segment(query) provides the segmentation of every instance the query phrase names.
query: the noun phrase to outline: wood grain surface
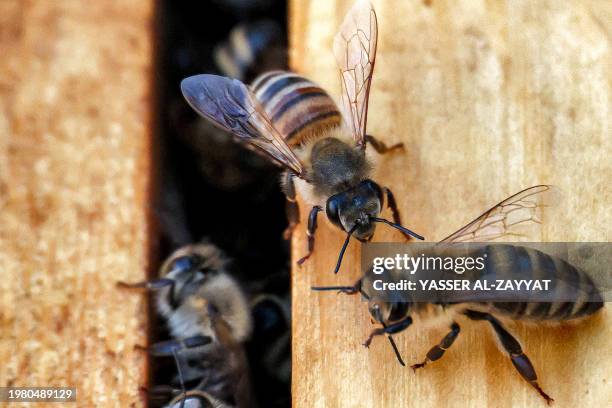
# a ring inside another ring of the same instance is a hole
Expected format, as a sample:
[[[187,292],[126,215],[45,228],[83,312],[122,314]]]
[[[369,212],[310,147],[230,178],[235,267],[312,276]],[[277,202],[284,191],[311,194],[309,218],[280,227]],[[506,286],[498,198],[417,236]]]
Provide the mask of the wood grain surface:
[[[77,388],[77,404],[64,404],[76,407],[116,407],[143,406],[138,387],[146,380],[146,358],[134,349],[134,344],[146,344],[146,307],[144,297],[116,290],[116,280],[142,280],[146,276],[151,238],[149,232],[152,107],[151,91],[153,2],[149,0],[88,2],[4,0],[0,2],[0,308],[0,386],[69,386]],[[18,403],[13,406],[60,406],[52,403]]]
[[[541,183],[555,184],[565,193],[558,216],[546,218],[536,241],[610,241],[612,237],[612,138],[610,132],[610,36],[612,3],[603,1],[497,1],[437,0],[385,1],[374,1],[379,21],[379,47],[371,95],[368,131],[387,142],[405,142],[406,152],[380,158],[378,181],[394,190],[404,217],[404,224],[435,242],[480,214],[485,209],[522,188]],[[345,235],[321,221],[314,256],[301,268],[293,267],[293,399],[295,407],[478,407],[545,406],[544,402],[516,372],[508,358],[499,351],[485,323],[463,322],[461,335],[448,353],[416,374],[398,365],[385,339],[376,339],[368,351],[361,345],[372,328],[365,305],[355,297],[309,291],[312,285],[352,284],[359,276],[359,244],[352,241],[338,276],[331,273]],[[612,317],[607,307],[601,314],[576,326],[546,327],[515,325],[510,328],[523,344],[538,373],[542,387],[556,400],[555,407],[612,406]],[[292,68],[316,81],[339,97],[339,80],[331,50],[332,38],[350,5],[351,0],[292,0],[290,10],[291,56]],[[421,361],[429,348],[440,340],[447,329],[414,327],[395,337],[408,365]],[[293,260],[305,254],[305,222],[308,209],[302,204],[302,222],[293,239]],[[401,241],[400,235],[379,226],[375,241]]]

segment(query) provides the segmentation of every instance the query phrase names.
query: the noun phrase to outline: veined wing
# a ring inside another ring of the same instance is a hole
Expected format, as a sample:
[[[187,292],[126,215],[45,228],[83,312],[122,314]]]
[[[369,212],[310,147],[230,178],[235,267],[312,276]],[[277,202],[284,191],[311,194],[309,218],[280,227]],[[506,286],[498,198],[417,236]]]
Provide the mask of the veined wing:
[[[358,146],[365,147],[365,137],[367,121],[369,92],[375,63],[378,31],[376,14],[371,4],[364,0],[356,3],[349,12],[334,39],[333,50],[336,58],[342,81],[342,97],[346,121]]]
[[[186,78],[181,83],[181,89],[185,98],[194,110],[221,128],[230,132],[240,140],[262,151],[275,162],[285,167],[300,177],[304,177],[304,169],[302,164],[280,134],[274,127],[264,110],[251,92],[242,82],[219,76],[203,74]]]
[[[475,219],[454,233],[443,239],[440,243],[473,242],[484,242],[496,240],[505,237],[521,237],[525,235],[520,230],[534,223],[541,224],[541,209],[551,205],[558,199],[558,190],[548,185],[537,185],[521,191],[507,198],[491,208]]]

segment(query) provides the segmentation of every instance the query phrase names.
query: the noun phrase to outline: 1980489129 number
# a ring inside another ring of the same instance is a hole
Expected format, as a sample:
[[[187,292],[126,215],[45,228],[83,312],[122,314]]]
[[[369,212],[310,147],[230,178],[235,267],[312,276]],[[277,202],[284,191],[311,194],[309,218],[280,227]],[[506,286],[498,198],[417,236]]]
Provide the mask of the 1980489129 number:
[[[76,389],[69,387],[0,387],[0,402],[76,402]]]

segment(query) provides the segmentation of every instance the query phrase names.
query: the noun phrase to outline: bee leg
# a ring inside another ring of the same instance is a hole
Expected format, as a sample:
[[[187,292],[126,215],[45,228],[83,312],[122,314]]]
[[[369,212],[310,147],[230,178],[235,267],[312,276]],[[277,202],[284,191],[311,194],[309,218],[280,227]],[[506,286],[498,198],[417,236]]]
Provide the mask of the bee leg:
[[[287,200],[286,205],[286,212],[288,220],[288,225],[283,234],[284,239],[290,239],[293,231],[299,223],[299,207],[296,198],[296,192],[293,180],[294,174],[288,171],[283,174],[282,183],[282,188],[285,194]]]
[[[367,348],[369,347],[374,337],[386,334],[390,335],[398,333],[404,330],[410,326],[413,321],[411,316],[407,316],[407,317],[401,320],[390,325],[375,329],[371,332],[369,336],[363,344]]]
[[[158,290],[165,287],[169,286],[173,289],[174,284],[175,284],[174,280],[165,278],[151,280],[133,283],[129,283],[121,281],[116,282],[117,287],[124,289],[139,289]]]
[[[319,291],[336,291],[339,293],[343,293],[349,295],[357,294],[361,292],[361,278],[352,286],[312,286],[310,290]],[[365,297],[367,298],[367,294]]]
[[[307,230],[308,242],[308,253],[303,257],[297,261],[297,264],[301,266],[312,254],[314,249],[315,238],[315,234],[317,227],[317,219],[318,213],[323,209],[319,206],[314,206],[311,210],[309,214],[308,226]]]
[[[151,387],[140,387],[140,390],[150,396],[158,397],[166,397],[169,395],[174,396],[182,391],[176,388],[169,385],[155,385]]]
[[[468,310],[464,313],[472,320],[487,320],[492,326],[503,347],[507,351],[514,366],[519,373],[531,386],[535,388],[538,392],[546,401],[550,405],[554,400],[542,390],[537,381],[537,375],[533,366],[527,355],[525,355],[518,340],[504,328],[500,321],[490,314]]]
[[[174,296],[174,291],[175,281],[171,279],[162,278],[152,280],[133,283],[128,283],[120,281],[117,282],[117,287],[124,289],[140,289],[155,290],[159,290],[166,287],[170,287],[170,288],[167,294],[169,304],[174,308],[178,307],[177,306],[177,302]]]
[[[199,335],[179,340],[171,340],[155,343],[146,349],[152,356],[171,356],[175,353],[187,349],[194,348],[206,345],[212,342],[212,338],[208,336],[203,336]]]
[[[378,154],[383,154],[399,149],[403,149],[404,145],[403,143],[398,143],[388,147],[385,143],[379,140],[373,136],[366,134],[365,139],[366,143],[371,144]]]
[[[447,333],[445,337],[441,340],[439,344],[432,347],[427,354],[425,360],[421,363],[415,364],[410,367],[416,372],[417,369],[425,366],[428,362],[432,362],[437,360],[441,358],[444,354],[446,350],[450,347],[458,336],[460,332],[460,327],[455,321],[451,325],[451,331]]]
[[[394,195],[390,189],[386,187],[383,188],[387,199],[387,206],[392,212],[393,219],[395,224],[402,225],[400,213]],[[412,240],[412,237],[408,234],[402,231],[402,233],[406,238],[408,240]]]

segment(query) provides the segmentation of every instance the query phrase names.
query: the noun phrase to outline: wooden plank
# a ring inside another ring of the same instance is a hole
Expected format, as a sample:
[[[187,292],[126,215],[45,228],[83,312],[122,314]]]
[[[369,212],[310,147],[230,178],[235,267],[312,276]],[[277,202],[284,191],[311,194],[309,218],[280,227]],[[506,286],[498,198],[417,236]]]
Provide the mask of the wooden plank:
[[[374,1],[380,27],[378,56],[370,102],[368,131],[388,142],[404,141],[406,152],[381,159],[378,180],[395,191],[406,225],[433,241],[443,238],[496,202],[525,187],[540,183],[559,185],[565,196],[560,216],[546,220],[537,241],[609,241],[612,237],[612,183],[612,141],[609,130],[610,106],[610,3],[589,1],[412,1],[394,2]],[[372,328],[365,306],[355,298],[310,292],[311,285],[352,284],[359,276],[359,245],[352,242],[338,277],[331,274],[344,235],[323,221],[318,231],[315,255],[301,268],[293,268],[293,398],[295,407],[334,407],[543,406],[543,401],[518,375],[507,358],[497,348],[484,324],[466,323],[457,342],[443,359],[416,373],[397,364],[385,340],[376,340],[368,351],[360,345]],[[612,406],[610,335],[612,317],[606,309],[602,314],[575,327],[540,328],[517,325],[511,328],[520,339],[538,371],[543,388],[555,398],[557,407]],[[331,50],[332,38],[352,1],[292,1],[290,10],[292,67],[339,96],[339,82]],[[443,337],[445,330],[414,327],[395,337],[407,363],[420,362],[429,348]],[[306,209],[302,205],[302,223],[293,240],[293,259],[304,254]],[[402,241],[399,234],[379,227],[375,241]]]
[[[134,349],[135,344],[146,344],[146,306],[144,298],[116,290],[115,281],[145,279],[151,242],[149,212],[151,181],[151,91],[153,2],[149,0],[92,2],[7,0],[0,2],[0,219],[0,379],[0,386],[76,386],[79,407],[123,407],[144,405],[138,388],[146,379],[146,358]]]

